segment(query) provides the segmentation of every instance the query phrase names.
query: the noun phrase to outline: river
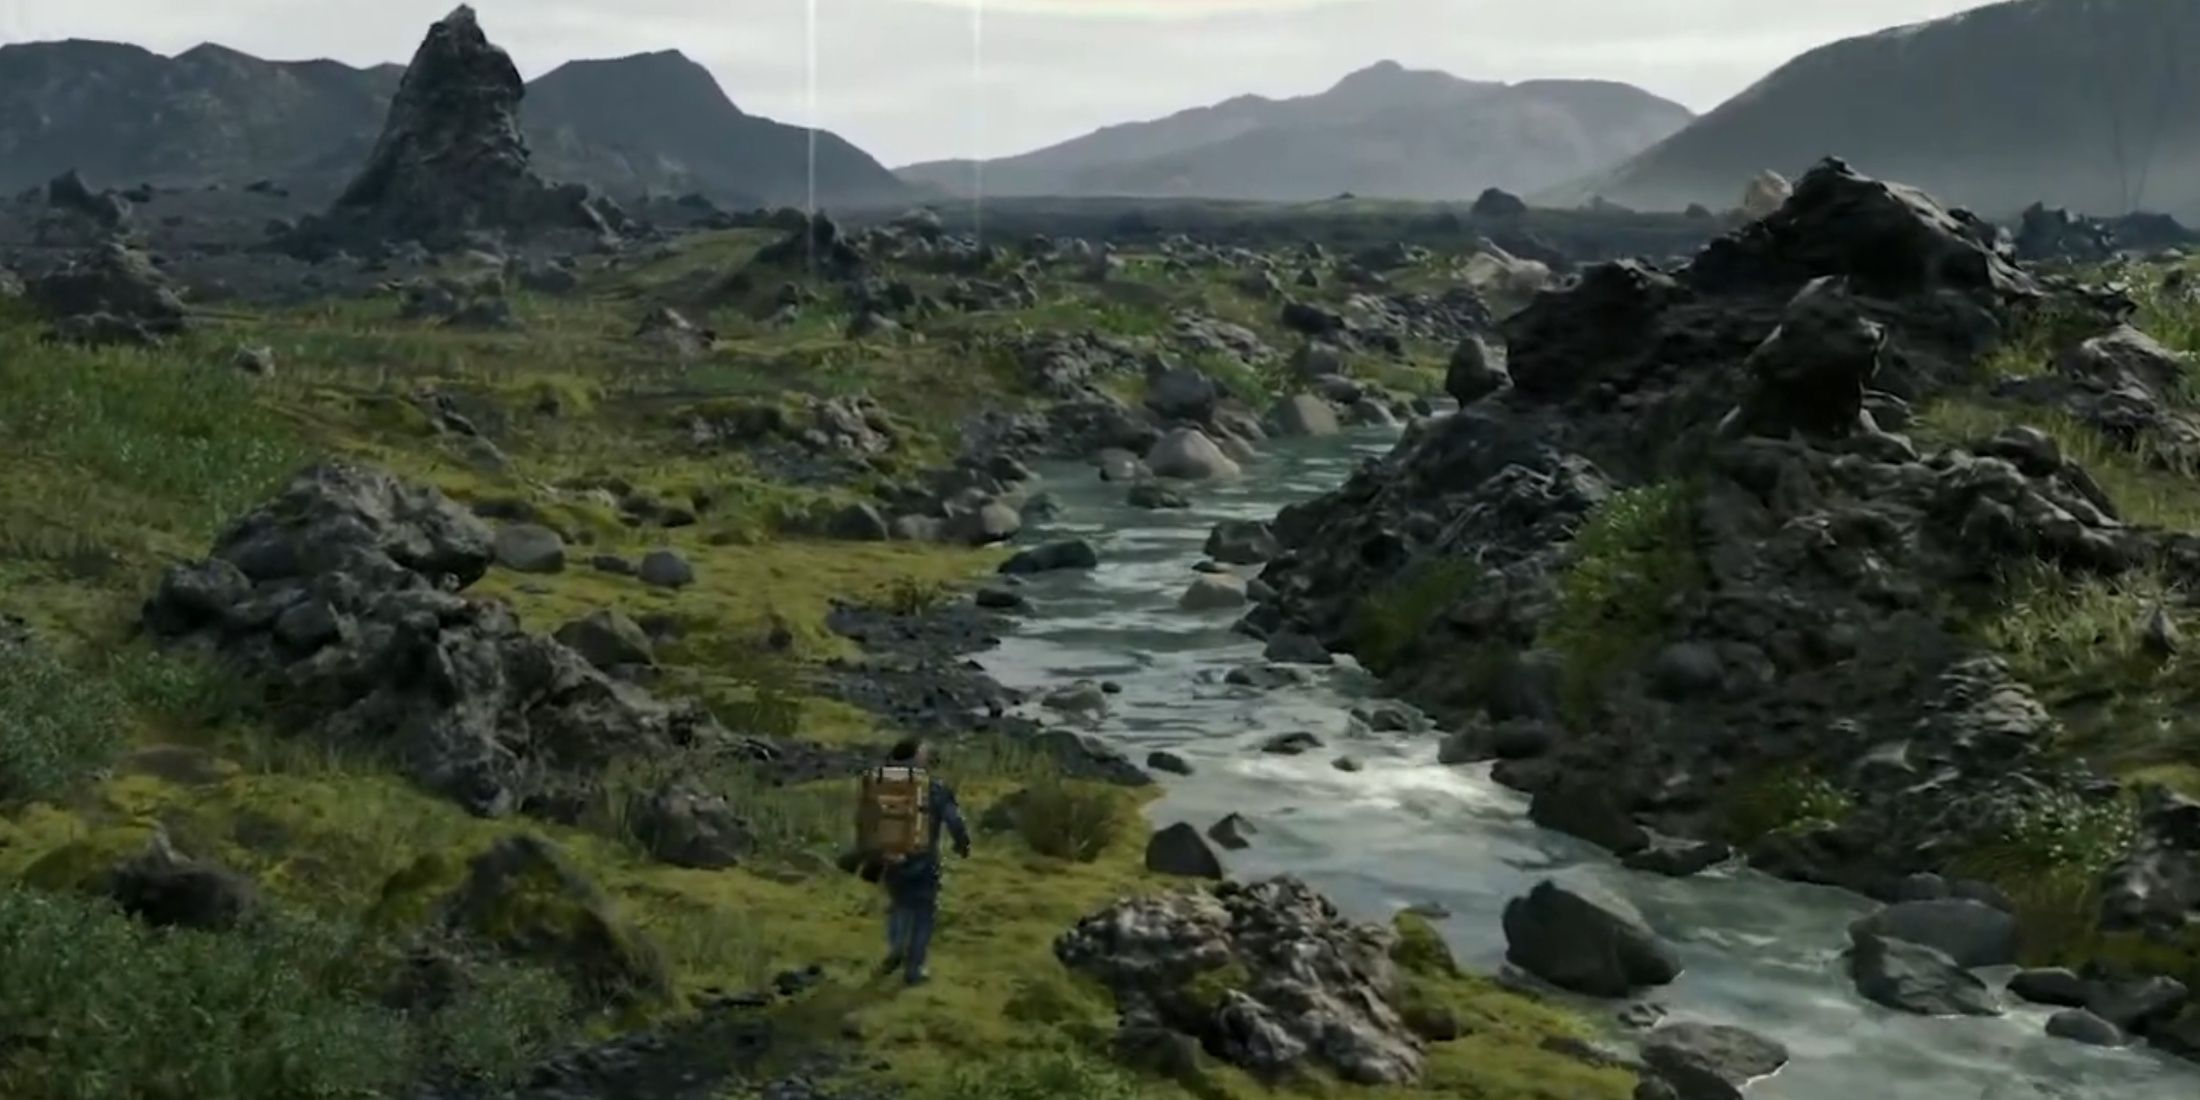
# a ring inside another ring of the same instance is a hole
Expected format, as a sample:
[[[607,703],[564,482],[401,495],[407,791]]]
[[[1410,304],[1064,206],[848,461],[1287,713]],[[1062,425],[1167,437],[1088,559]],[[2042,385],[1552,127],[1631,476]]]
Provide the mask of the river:
[[[2044,1035],[2048,1010],[2010,998],[2008,1015],[1990,1019],[1926,1019],[1862,1001],[1845,978],[1840,957],[1848,922],[1874,904],[1844,891],[1784,882],[1743,869],[1719,869],[1682,880],[1625,869],[1600,849],[1529,823],[1524,798],[1489,779],[1486,767],[1438,765],[1436,734],[1357,732],[1349,711],[1369,698],[1373,681],[1346,656],[1304,685],[1266,691],[1224,683],[1228,670],[1260,660],[1261,643],[1230,630],[1238,611],[1186,612],[1176,607],[1212,525],[1225,518],[1269,520],[1282,506],[1334,489],[1366,457],[1388,451],[1396,432],[1366,428],[1331,439],[1273,441],[1234,483],[1190,487],[1190,510],[1147,511],[1126,505],[1124,484],[1101,482],[1089,466],[1065,464],[1040,469],[1060,516],[1026,533],[1037,540],[1081,536],[1096,545],[1102,564],[1095,570],[1040,575],[1022,589],[1031,605],[999,648],[978,658],[1000,682],[1035,693],[1081,679],[1114,681],[1121,689],[1093,730],[1138,761],[1153,749],[1168,748],[1192,763],[1190,777],[1158,776],[1167,791],[1148,811],[1157,826],[1187,820],[1202,829],[1228,813],[1240,813],[1259,829],[1248,850],[1221,853],[1233,878],[1295,873],[1361,919],[1383,921],[1406,905],[1440,905],[1451,914],[1439,924],[1462,963],[1491,974],[1503,968],[1502,906],[1545,876],[1590,880],[1631,899],[1680,952],[1687,968],[1676,983],[1644,994],[1673,1018],[1737,1024],[1786,1043],[1794,1060],[1747,1091],[1755,1100],[2077,1100],[2187,1100],[2200,1095],[2200,1066],[2142,1049],[2104,1050]],[[1326,746],[1293,758],[1259,751],[1262,740],[1296,730],[1314,733]],[[1607,1019],[1619,1003],[1568,999]],[[1333,766],[1341,754],[1361,762],[1357,773]]]

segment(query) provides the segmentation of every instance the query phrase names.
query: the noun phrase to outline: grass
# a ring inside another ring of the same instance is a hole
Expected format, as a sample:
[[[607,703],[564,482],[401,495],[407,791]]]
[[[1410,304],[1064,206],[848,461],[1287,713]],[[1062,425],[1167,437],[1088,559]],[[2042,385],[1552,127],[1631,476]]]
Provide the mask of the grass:
[[[1608,677],[1639,657],[1659,638],[1675,602],[1702,585],[1702,567],[1696,553],[1689,485],[1679,481],[1621,490],[1593,509],[1574,539],[1570,560],[1557,582],[1557,604],[1539,639],[1563,660],[1562,704],[1570,722],[1587,722]]]
[[[1349,629],[1354,653],[1366,667],[1380,675],[1396,665],[1441,617],[1479,583],[1484,573],[1478,562],[1454,558],[1416,562],[1381,588],[1364,596],[1353,614]]]
[[[1150,889],[1134,795],[1067,780],[1028,747],[981,739],[949,741],[937,761],[973,819],[1020,790],[1029,810],[1015,833],[981,836],[971,859],[950,861],[929,986],[909,991],[871,980],[882,937],[883,897],[830,865],[852,824],[853,783],[774,784],[735,761],[683,757],[617,764],[592,819],[573,826],[479,820],[407,783],[375,755],[280,728],[222,667],[128,641],[138,602],[164,562],[202,556],[222,525],[271,495],[292,471],[328,454],[378,462],[467,503],[510,501],[564,531],[577,563],[561,574],[520,577],[495,569],[470,594],[509,602],[539,632],[603,608],[664,617],[682,637],[656,647],[666,693],[699,695],[734,730],[863,743],[886,731],[808,686],[820,662],[854,655],[824,624],[836,602],[921,611],[996,562],[993,552],[803,539],[802,522],[848,494],[784,484],[737,455],[698,454],[685,439],[687,416],[720,404],[868,391],[888,404],[907,432],[877,478],[897,477],[946,453],[949,425],[979,397],[1017,400],[1021,382],[983,340],[1058,312],[1125,335],[1164,334],[1173,307],[1190,302],[1278,339],[1271,306],[1195,279],[1157,297],[1150,287],[1076,287],[1037,311],[965,318],[968,338],[850,346],[816,322],[773,332],[728,305],[702,317],[725,337],[709,356],[680,362],[628,337],[646,303],[739,264],[769,233],[700,237],[675,258],[608,274],[571,299],[515,295],[518,331],[470,334],[401,320],[386,298],[233,317],[155,351],[87,351],[42,345],[22,317],[0,317],[0,432],[17,448],[0,496],[0,604],[30,621],[39,644],[0,655],[0,906],[0,1094],[32,1100],[249,1100],[384,1095],[426,1073],[507,1082],[554,1044],[636,1022],[597,1011],[498,927],[448,939],[431,916],[472,858],[522,828],[543,833],[602,898],[609,918],[666,969],[669,1013],[702,991],[751,989],[782,969],[817,963],[830,979],[773,1021],[791,1052],[862,1035],[859,1060],[914,1096],[1053,1094],[1067,1081],[1086,1095],[1190,1096],[1103,1063],[1114,1007],[1067,976],[1051,954],[1058,933],[1118,897]],[[1621,1095],[1618,1077],[1540,1049],[1541,1038],[1580,1033],[1571,1017],[1484,984],[1447,987],[1475,1032],[1439,1055],[1428,1093],[1491,1098]],[[267,899],[265,922],[225,935],[149,931],[108,908],[88,891],[159,828],[184,851],[249,876]],[[632,796],[677,775],[725,797],[748,822],[754,851],[736,867],[706,872],[651,862],[632,836]],[[449,1002],[402,1013],[382,999],[416,948],[446,955],[458,980]],[[674,593],[587,568],[588,556],[662,548],[687,556],[698,582]],[[665,501],[709,501],[689,528],[629,527],[602,490],[615,482]],[[491,469],[434,428],[420,393],[453,400],[504,455]],[[276,376],[251,381],[228,366],[240,342],[273,348]],[[1258,1095],[1250,1081],[1216,1071],[1228,1096]],[[1318,1094],[1388,1099],[1391,1092],[1320,1087]]]
[[[1744,846],[1765,836],[1808,832],[1838,826],[1854,808],[1850,795],[1805,765],[1787,765],[1767,769],[1732,783],[1723,794],[1719,813],[1722,834],[1731,845]]]
[[[2200,529],[2200,498],[2180,460],[2140,444],[2139,450],[2117,445],[2091,426],[2056,410],[2009,405],[1976,398],[1949,398],[1932,403],[1919,412],[1916,431],[1924,440],[1953,445],[1982,442],[2008,428],[2021,425],[2037,428],[2055,441],[2065,460],[2081,466],[2110,498],[2122,519],[2128,523],[2174,530]]]

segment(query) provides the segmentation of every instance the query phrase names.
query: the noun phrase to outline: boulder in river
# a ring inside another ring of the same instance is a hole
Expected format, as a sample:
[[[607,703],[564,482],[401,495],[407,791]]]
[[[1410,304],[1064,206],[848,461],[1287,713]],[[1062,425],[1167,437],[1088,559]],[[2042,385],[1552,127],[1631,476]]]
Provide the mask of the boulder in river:
[[[1888,937],[1935,948],[1964,968],[2004,965],[2017,961],[2017,922],[2011,914],[1968,898],[1948,898],[1898,902],[1851,924],[1850,935]]]
[[[1145,460],[1145,464],[1155,476],[1185,480],[1227,479],[1240,476],[1242,469],[1204,432],[1196,428],[1185,427],[1170,431],[1154,443]]]
[[[1020,551],[1002,564],[997,571],[1008,575],[1029,574],[1065,570],[1090,569],[1100,564],[1097,553],[1090,543],[1079,538],[1048,543]]]
[[[1196,612],[1239,608],[1247,603],[1247,583],[1242,579],[1227,573],[1197,577],[1179,599],[1179,608]]]
[[[1269,429],[1273,434],[1283,437],[1325,437],[1335,435],[1341,430],[1335,408],[1321,398],[1312,394],[1301,393],[1284,397],[1272,408],[1267,419]]]
[[[2045,1029],[2049,1036],[2071,1040],[2091,1045],[2109,1047],[2125,1045],[2129,1038],[2116,1025],[2083,1008],[2068,1008],[2055,1013],[2048,1020]]]
[[[1737,1027],[1693,1022],[1677,1022],[1660,1025],[1642,1043],[1643,1062],[1674,1091],[1679,1100],[1740,1100],[1748,1082],[1773,1074],[1788,1062],[1789,1053],[1783,1044]]]
[[[1640,987],[1668,984],[1681,973],[1678,954],[1649,928],[1639,912],[1628,902],[1599,889],[1545,879],[1529,892],[1506,903],[1503,920],[1510,962],[1562,988],[1594,996],[1621,997]]]
[[[1217,561],[1229,564],[1249,565],[1262,563],[1275,556],[1280,548],[1274,535],[1267,524],[1253,520],[1225,520],[1215,524],[1205,545],[1204,552]]]
[[[1149,840],[1144,861],[1147,869],[1159,874],[1210,879],[1222,879],[1223,871],[1218,858],[1198,831],[1191,824],[1180,822],[1156,831]]]
[[[1954,962],[1946,953],[1929,946],[1864,933],[1851,935],[1850,972],[1858,992],[1871,1001],[1902,1011],[1931,1016],[1990,1016],[2002,1013],[1998,1000],[1982,981]]]

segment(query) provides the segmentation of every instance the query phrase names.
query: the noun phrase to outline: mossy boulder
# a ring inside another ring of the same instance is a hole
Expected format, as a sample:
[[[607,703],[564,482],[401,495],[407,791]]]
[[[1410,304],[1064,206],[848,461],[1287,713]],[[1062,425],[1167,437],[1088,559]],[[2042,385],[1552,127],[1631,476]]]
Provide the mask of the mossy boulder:
[[[663,1000],[671,994],[672,981],[666,964],[656,947],[618,917],[606,896],[549,841],[529,833],[506,837],[472,860],[465,879],[440,905],[441,920],[449,929],[481,940],[512,956],[546,963],[561,970],[586,1002],[602,1005],[629,1005]]]

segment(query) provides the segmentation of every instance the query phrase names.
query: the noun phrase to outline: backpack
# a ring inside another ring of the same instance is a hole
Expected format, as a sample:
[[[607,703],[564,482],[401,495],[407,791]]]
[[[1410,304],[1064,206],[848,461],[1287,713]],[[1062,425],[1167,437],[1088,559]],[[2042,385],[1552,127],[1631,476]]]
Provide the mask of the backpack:
[[[924,769],[906,766],[883,766],[866,773],[862,781],[857,820],[858,848],[893,865],[925,848],[929,838],[930,780]]]

